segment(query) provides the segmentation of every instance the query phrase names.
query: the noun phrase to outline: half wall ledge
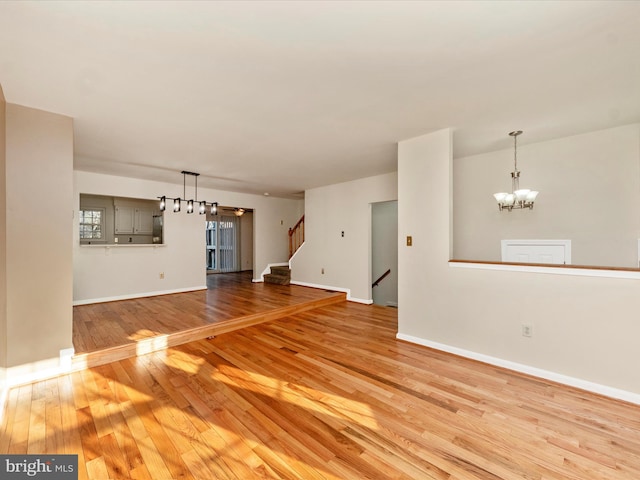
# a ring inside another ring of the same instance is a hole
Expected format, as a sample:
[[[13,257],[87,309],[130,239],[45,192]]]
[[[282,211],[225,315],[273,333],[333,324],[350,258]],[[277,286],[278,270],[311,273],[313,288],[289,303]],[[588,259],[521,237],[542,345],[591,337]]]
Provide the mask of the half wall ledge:
[[[451,268],[461,268],[487,270],[508,271],[545,274],[616,278],[625,279],[636,279],[640,280],[640,269],[636,268],[618,267],[608,267],[577,265],[556,265],[528,263],[512,263],[451,259],[448,263]]]

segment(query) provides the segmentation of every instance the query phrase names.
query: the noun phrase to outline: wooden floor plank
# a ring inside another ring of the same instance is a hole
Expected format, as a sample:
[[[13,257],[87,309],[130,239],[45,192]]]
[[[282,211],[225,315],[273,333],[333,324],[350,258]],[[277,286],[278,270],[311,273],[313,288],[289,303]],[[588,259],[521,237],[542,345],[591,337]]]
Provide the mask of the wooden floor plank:
[[[17,402],[15,408],[15,413],[13,417],[12,422],[7,429],[11,436],[8,451],[9,454],[27,454],[28,447],[29,429],[31,422],[31,413],[32,401],[38,401],[33,399],[32,394],[33,390],[32,385],[24,385],[16,388],[18,389]]]
[[[143,348],[152,351],[157,343],[173,346],[307,310],[342,301],[346,298],[342,293],[292,285],[285,286],[251,282],[251,271],[207,276],[208,290],[121,301],[75,306],[73,320],[73,341],[75,352],[74,362],[91,366],[132,356]]]
[[[9,451],[12,435],[12,429],[16,427],[15,417],[17,410],[18,396],[19,390],[15,388],[7,394],[6,406],[0,427],[0,454],[7,454]]]
[[[397,309],[342,302],[226,332],[211,339],[199,339],[158,352],[118,361],[51,380],[10,389],[0,437],[0,453],[23,453],[46,449],[47,453],[79,453],[79,479],[246,479],[261,478],[345,480],[365,478],[463,480],[637,480],[640,476],[640,407],[397,340]],[[149,299],[124,305],[105,305],[81,312],[82,321],[95,330],[87,345],[101,341],[98,324],[102,316],[129,329],[162,311],[191,323],[201,315],[222,315],[232,304],[240,311],[259,301],[278,309],[283,291],[274,288],[270,296],[247,294],[244,288],[228,292],[223,303],[178,296],[166,304]],[[135,330],[142,339],[170,323],[166,317],[147,331]]]

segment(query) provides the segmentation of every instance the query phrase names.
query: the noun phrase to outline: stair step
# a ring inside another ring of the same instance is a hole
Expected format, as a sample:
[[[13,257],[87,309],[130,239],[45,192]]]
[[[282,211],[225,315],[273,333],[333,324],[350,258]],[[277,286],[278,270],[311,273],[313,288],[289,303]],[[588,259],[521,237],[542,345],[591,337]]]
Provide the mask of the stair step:
[[[264,281],[265,283],[282,285],[289,285],[290,283],[290,274],[288,275],[264,274]]]
[[[290,278],[291,274],[291,269],[287,266],[270,266],[271,274],[281,276],[286,276]]]

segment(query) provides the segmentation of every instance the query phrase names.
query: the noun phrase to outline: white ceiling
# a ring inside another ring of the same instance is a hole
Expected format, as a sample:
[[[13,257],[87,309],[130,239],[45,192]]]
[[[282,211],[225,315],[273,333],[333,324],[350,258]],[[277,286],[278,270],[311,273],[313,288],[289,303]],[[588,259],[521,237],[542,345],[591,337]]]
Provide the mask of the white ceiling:
[[[0,6],[0,79],[7,102],[72,116],[75,123],[75,165],[77,169],[182,183],[181,169],[200,172],[199,185],[226,190],[287,196],[312,188],[396,170],[396,142],[446,127],[453,127],[455,157],[510,147],[509,130],[522,129],[521,144],[640,121],[640,2],[589,1],[357,2],[338,1],[240,2],[107,2],[1,1]]]

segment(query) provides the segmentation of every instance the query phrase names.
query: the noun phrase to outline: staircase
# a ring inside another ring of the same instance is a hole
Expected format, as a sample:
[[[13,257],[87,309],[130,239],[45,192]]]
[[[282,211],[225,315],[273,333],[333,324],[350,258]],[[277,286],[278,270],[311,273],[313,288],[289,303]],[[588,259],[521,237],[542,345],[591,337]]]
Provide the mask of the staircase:
[[[274,284],[281,285],[290,285],[291,271],[288,266],[270,266],[271,274],[264,274],[264,283]]]
[[[303,215],[293,228],[290,228],[288,232],[289,238],[289,259],[291,259],[294,254],[300,247],[304,242],[304,222],[305,216]]]
[[[270,266],[270,274],[264,274],[264,283],[283,285],[289,285],[291,278],[291,269],[287,266]],[[291,227],[288,232],[289,240],[289,259],[291,259],[294,254],[304,242],[304,214],[292,229]]]

